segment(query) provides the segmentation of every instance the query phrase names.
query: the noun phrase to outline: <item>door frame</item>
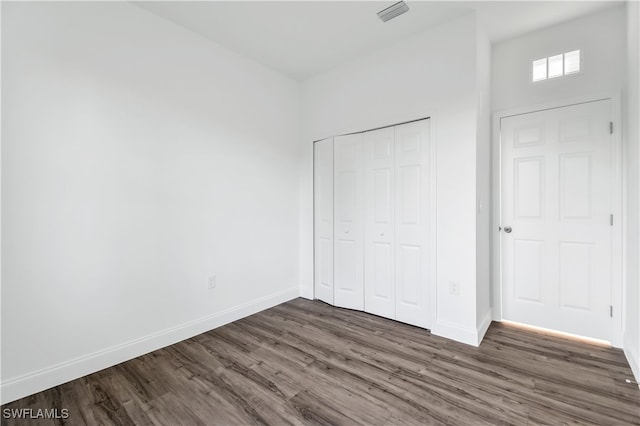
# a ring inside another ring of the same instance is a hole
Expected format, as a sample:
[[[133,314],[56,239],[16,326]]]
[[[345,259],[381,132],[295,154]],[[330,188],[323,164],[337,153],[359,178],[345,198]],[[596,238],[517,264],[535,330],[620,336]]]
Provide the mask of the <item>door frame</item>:
[[[507,117],[604,100],[611,100],[611,119],[614,124],[612,154],[613,207],[614,221],[612,229],[612,264],[611,301],[613,308],[611,343],[614,347],[622,347],[622,337],[624,313],[624,298],[623,287],[626,268],[626,237],[623,231],[626,229],[626,198],[625,194],[627,165],[624,160],[626,148],[623,144],[622,134],[623,130],[621,118],[621,91],[601,92],[575,97],[549,101],[539,104],[513,108],[497,111],[492,114],[492,138],[491,151],[492,177],[491,252],[491,299],[493,307],[493,321],[502,321],[502,268],[501,225],[502,199],[501,176],[502,165],[501,158],[501,120]]]

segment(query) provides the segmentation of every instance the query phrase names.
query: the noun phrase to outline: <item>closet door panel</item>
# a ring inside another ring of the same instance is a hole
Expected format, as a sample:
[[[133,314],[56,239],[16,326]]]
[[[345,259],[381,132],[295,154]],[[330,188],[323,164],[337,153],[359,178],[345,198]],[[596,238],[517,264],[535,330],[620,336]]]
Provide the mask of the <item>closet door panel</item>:
[[[424,120],[395,127],[395,162],[396,176],[395,199],[395,261],[396,269],[395,276],[396,320],[422,327],[430,327],[429,305],[430,301],[429,293],[430,262],[430,225],[432,210],[429,178],[430,174],[430,139],[429,120]]]
[[[395,318],[395,294],[394,259],[395,255],[394,240],[394,214],[395,170],[394,159],[395,153],[394,128],[387,128],[364,133],[364,154],[365,160],[364,183],[364,218],[365,222],[364,255],[364,273],[365,311],[388,318]]]
[[[334,138],[334,262],[334,302],[336,306],[360,310],[364,310],[363,268],[364,263],[363,244],[364,233],[363,226],[363,202],[362,198],[363,172],[362,133]]]
[[[334,201],[333,180],[334,176],[333,167],[333,137],[314,143],[314,286],[315,298],[334,305],[334,228],[333,224],[334,216]]]

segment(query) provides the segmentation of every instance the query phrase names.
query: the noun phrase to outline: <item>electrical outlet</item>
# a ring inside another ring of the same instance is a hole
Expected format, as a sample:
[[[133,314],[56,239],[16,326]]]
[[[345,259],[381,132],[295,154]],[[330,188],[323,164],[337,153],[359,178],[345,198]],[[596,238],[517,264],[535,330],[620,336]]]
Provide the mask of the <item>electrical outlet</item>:
[[[210,276],[209,276],[207,281],[208,285],[208,289],[211,290],[215,288],[216,286],[216,276],[214,275]]]
[[[449,284],[449,293],[452,295],[459,296],[460,294],[460,286],[459,282],[455,281],[450,281]]]

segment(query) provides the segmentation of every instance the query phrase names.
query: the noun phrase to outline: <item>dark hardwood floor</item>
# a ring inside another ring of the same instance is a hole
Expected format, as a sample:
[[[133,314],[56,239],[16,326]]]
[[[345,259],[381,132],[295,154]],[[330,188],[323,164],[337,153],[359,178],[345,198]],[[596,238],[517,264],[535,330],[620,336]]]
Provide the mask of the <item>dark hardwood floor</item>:
[[[69,418],[65,420],[2,420],[2,424],[71,425],[123,424],[160,425],[331,424],[398,425],[446,424],[461,425],[504,424],[640,424],[640,391],[636,385],[625,382],[632,374],[621,350],[595,346],[493,323],[479,349],[430,335],[428,331],[363,313],[331,307],[321,302],[297,299],[244,319],[113,367],[6,405],[1,408],[69,409]]]

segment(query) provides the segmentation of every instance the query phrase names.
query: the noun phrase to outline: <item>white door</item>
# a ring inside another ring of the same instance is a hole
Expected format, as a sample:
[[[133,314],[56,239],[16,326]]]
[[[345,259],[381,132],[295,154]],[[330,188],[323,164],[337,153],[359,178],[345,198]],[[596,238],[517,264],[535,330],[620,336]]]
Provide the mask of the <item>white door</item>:
[[[609,100],[598,101],[509,117],[501,119],[501,191],[503,310],[504,319],[610,341],[613,328],[610,316],[611,294],[611,254],[612,232],[609,215],[613,212],[612,139],[610,132],[611,104]]]
[[[422,120],[413,123],[401,125],[395,127],[395,276],[395,288],[396,320],[426,328],[430,327],[429,306],[429,278],[431,273],[430,252],[431,231],[430,226],[432,210],[430,188],[430,120]]]
[[[394,214],[395,208],[395,161],[395,141],[394,128],[390,127],[364,133],[364,153],[365,157],[364,194],[365,243],[364,250],[365,268],[364,273],[365,311],[385,317],[395,319],[395,274],[394,270],[395,258],[395,240],[394,236],[395,224]]]
[[[314,143],[314,280],[315,298],[330,304],[334,304],[333,267],[333,221],[334,217],[333,204],[333,138],[330,138]]]
[[[341,307],[364,310],[363,272],[364,268],[363,243],[363,204],[362,200],[363,174],[362,133],[334,137],[334,286],[334,305]]]

